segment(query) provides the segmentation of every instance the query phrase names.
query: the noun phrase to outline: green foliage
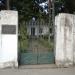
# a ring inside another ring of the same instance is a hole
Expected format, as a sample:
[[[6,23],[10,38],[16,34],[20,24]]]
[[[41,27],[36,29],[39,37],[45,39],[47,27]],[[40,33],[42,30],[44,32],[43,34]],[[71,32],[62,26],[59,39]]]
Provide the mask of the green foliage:
[[[54,45],[53,41],[50,41],[49,43],[48,39],[40,38],[38,39],[39,43],[40,44],[47,48],[48,48],[49,51],[53,51],[54,49]]]
[[[23,21],[27,21],[32,19],[32,17],[36,17],[38,20],[38,18],[41,19],[41,18],[48,21],[47,18],[48,20],[48,15],[47,15],[44,13],[39,12],[39,8],[38,7],[35,3],[34,1],[36,0],[11,0],[11,7],[15,7],[16,9],[17,11],[18,9],[19,14],[19,18],[20,22]]]
[[[59,8],[61,8],[61,6],[65,4],[65,0],[54,0],[56,1],[55,4],[55,14],[56,16],[59,12],[60,14]]]
[[[38,17],[39,13],[39,11],[37,7],[35,7],[34,0],[13,0],[12,2],[11,0],[12,6],[13,8],[13,6],[16,7],[17,11],[18,9],[19,14],[19,18],[23,20],[28,20],[32,18],[34,16]]]
[[[65,6],[67,9],[69,13],[74,13],[75,11],[75,0],[65,0]]]
[[[20,33],[19,40],[19,49],[22,51],[26,51],[26,50],[28,47],[28,43],[27,34],[27,30],[25,24],[26,23],[21,23],[19,30],[20,30],[19,33]]]
[[[64,3],[65,8],[65,12],[70,13],[74,13],[75,11],[75,0],[59,0],[59,1],[58,5],[62,3],[63,5]],[[59,6],[54,7],[57,8]],[[54,9],[56,10],[58,9]],[[57,1],[58,0],[56,0],[56,1]],[[57,12],[58,11],[56,11],[56,12]]]

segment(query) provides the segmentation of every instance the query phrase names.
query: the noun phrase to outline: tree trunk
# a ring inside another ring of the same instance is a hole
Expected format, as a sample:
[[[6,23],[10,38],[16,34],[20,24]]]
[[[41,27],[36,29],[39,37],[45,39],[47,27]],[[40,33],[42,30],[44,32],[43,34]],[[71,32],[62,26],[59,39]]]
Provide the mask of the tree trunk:
[[[5,9],[9,10],[10,8],[9,4],[10,5],[9,3],[11,2],[8,0],[6,2],[7,8]]]

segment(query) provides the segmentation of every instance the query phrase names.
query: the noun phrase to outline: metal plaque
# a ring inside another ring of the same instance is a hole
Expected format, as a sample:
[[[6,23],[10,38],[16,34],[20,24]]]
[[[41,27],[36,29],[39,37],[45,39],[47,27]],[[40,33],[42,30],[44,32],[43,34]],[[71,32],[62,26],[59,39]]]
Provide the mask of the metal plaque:
[[[2,25],[2,34],[16,34],[16,25]]]

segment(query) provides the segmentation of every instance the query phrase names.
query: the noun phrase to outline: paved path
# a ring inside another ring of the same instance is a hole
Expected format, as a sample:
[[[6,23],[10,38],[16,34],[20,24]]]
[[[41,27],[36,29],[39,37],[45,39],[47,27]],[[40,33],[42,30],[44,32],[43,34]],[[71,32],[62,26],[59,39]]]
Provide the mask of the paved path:
[[[0,70],[0,75],[75,75],[75,68],[51,68],[53,69],[50,68],[46,69],[48,68],[44,69],[46,68],[42,69],[41,68],[39,69],[6,69]]]

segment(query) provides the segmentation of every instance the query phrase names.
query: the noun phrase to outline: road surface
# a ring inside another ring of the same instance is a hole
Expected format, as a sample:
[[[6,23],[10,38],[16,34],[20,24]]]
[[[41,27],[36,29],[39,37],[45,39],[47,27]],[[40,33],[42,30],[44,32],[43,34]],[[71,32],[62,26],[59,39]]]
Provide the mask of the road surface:
[[[0,69],[0,75],[75,75],[75,67],[71,68],[41,68],[35,69],[37,68],[29,69],[25,69],[21,68],[17,69],[12,68],[4,69]]]

